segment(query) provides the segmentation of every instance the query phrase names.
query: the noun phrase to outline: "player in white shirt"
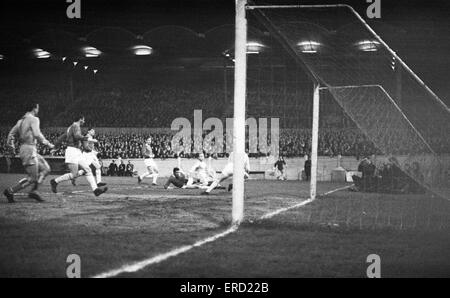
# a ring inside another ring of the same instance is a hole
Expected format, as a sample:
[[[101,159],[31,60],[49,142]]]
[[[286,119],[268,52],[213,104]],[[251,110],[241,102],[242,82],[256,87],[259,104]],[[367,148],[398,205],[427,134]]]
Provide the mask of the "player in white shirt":
[[[233,176],[233,152],[231,152],[229,156],[227,165],[226,165],[222,171],[222,172],[218,178],[214,180],[214,182],[202,193],[204,194],[208,194],[217,186],[222,182],[227,179]],[[247,153],[243,153],[245,154],[244,161],[244,178],[249,178],[250,166],[249,158]],[[228,190],[231,190],[232,184],[230,184]]]
[[[205,157],[203,153],[200,153],[197,161],[191,169],[189,173],[189,179],[187,183],[183,188],[188,188],[186,189],[195,188],[207,189],[210,184],[215,180],[215,173],[213,173],[213,170],[210,165],[208,166],[205,161]],[[217,186],[220,188],[220,185]]]
[[[148,171],[143,174],[138,176],[138,183],[140,184],[144,178],[149,177],[153,178],[152,185],[157,185],[157,180],[159,173],[158,167],[153,159],[154,157],[153,151],[151,145],[152,141],[152,137],[149,137],[143,146],[142,151],[144,158],[144,162],[147,169],[147,170]]]
[[[213,179],[209,174],[208,171],[208,167],[205,161],[204,153],[200,153],[196,162],[191,169],[189,173],[189,178],[187,184],[185,188],[206,188],[208,185]],[[197,182],[198,180],[199,184],[194,184],[194,182]]]

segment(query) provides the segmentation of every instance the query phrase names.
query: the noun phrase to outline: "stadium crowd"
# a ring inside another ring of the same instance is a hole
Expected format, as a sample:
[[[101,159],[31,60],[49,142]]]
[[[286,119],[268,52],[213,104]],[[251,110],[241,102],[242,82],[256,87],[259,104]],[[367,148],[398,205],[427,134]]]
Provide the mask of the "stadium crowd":
[[[97,148],[99,157],[103,159],[112,159],[116,158],[131,159],[142,157],[142,146],[148,136],[151,135],[153,139],[154,154],[156,158],[173,158],[177,156],[177,152],[173,152],[171,141],[174,134],[161,132],[148,134],[142,133],[99,133],[96,137],[99,141]],[[334,157],[338,155],[347,156],[363,156],[377,153],[375,146],[361,133],[354,129],[340,130],[329,129],[321,131],[319,135],[319,155]],[[300,157],[306,155],[310,151],[311,137],[311,132],[307,129],[301,129],[299,130],[282,130],[280,134],[280,155],[287,157]],[[8,130],[5,128],[0,131],[0,138],[2,141],[0,147],[0,155],[10,154],[6,141]],[[64,131],[53,129],[44,129],[43,132],[50,141],[56,140]],[[205,138],[203,144],[203,149],[208,152],[213,152],[214,143]],[[42,156],[50,155],[50,149],[39,145],[39,151]],[[64,147],[60,147],[54,154],[56,156],[64,156]],[[251,156],[262,156],[262,153],[252,153]],[[190,157],[185,152],[181,152],[182,157]],[[190,150],[193,151],[194,141]],[[219,157],[224,154],[219,153]],[[228,140],[224,137],[225,142]]]
[[[204,77],[194,78],[185,75],[174,78],[173,73],[161,74],[161,78],[151,77],[156,82],[149,86],[147,81],[134,78],[128,83],[109,77],[107,81],[98,84],[91,82],[82,88],[76,88],[71,95],[64,86],[67,82],[55,77],[56,87],[50,84],[48,78],[31,77],[37,80],[32,89],[29,85],[17,86],[8,81],[0,82],[3,89],[0,99],[5,109],[0,122],[0,155],[8,154],[5,142],[8,131],[23,114],[21,103],[32,100],[41,103],[40,120],[46,136],[53,142],[64,130],[48,127],[68,127],[74,115],[84,114],[86,120],[85,127],[131,128],[169,128],[173,120],[179,117],[187,118],[193,123],[193,110],[202,109],[202,118],[216,117],[222,119],[232,116],[232,87],[226,95],[221,83],[222,77],[216,78],[206,73]],[[309,154],[311,145],[310,115],[311,105],[310,94],[301,93],[296,84],[286,88],[262,84],[260,80],[257,85],[253,84],[248,91],[247,116],[257,118],[279,118],[281,127],[279,142],[280,154],[285,157],[299,157]],[[321,118],[319,138],[319,154],[323,156],[353,156],[360,157],[381,153],[362,131],[358,129],[342,111],[337,104],[325,99],[321,108]],[[97,137],[100,141],[97,147],[101,159],[122,158],[140,158],[142,145],[148,133],[140,133],[138,129],[134,132],[116,132],[100,133]],[[179,154],[171,148],[172,133],[152,133],[155,158],[171,158]],[[432,136],[429,142],[436,152],[450,152],[450,137]],[[396,153],[402,153],[401,149],[416,144],[397,144],[404,139],[389,135],[389,148],[398,148]],[[216,144],[207,141],[202,144],[205,151],[211,152]],[[41,155],[50,155],[49,149],[39,148]],[[64,146],[54,153],[58,156],[64,156]],[[252,153],[253,157],[264,153]],[[306,100],[297,100],[303,96]],[[224,137],[226,142],[232,139]],[[25,78],[20,79],[25,82]]]

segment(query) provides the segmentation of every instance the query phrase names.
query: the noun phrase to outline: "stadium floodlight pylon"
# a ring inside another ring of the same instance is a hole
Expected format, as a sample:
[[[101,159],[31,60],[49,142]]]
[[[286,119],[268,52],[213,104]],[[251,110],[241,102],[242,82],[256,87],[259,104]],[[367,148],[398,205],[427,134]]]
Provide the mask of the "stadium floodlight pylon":
[[[312,174],[310,194],[312,200],[316,195],[317,167],[317,136],[319,128],[319,109],[313,109],[319,105],[321,96],[329,93],[335,101],[384,156],[392,158],[406,174],[413,178],[420,185],[441,198],[450,199],[450,143],[448,131],[450,131],[450,109],[390,47],[352,7],[344,4],[328,5],[252,5],[245,5],[246,1],[236,0],[236,41],[244,36],[241,30],[246,30],[247,26],[246,19],[253,17],[258,25],[262,25],[290,59],[303,69],[314,85],[311,152]],[[245,87],[240,86],[246,79],[241,71],[243,66],[250,67],[245,59],[242,39],[240,39],[240,50],[236,42],[236,58],[235,89],[235,116],[245,108]],[[242,176],[240,166],[240,153],[235,155],[235,177],[237,182]],[[243,199],[243,188],[233,192],[233,205]],[[233,217],[233,221],[238,221],[243,218]],[[247,14],[241,10],[244,4]],[[243,142],[239,137],[234,142]]]

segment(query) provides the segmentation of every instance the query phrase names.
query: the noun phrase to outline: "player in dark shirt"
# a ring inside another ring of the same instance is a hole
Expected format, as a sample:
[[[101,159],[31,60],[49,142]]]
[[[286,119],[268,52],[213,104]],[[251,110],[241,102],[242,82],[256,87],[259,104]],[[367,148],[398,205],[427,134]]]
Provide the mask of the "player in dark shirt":
[[[286,168],[286,163],[283,157],[281,155],[274,165],[277,178],[277,179],[282,180],[287,180],[285,168]]]
[[[186,185],[188,180],[185,174],[177,167],[176,166],[173,170],[173,175],[171,175],[167,181],[164,186],[165,189],[171,189],[171,184],[178,188],[181,188]]]
[[[84,158],[81,150],[83,141],[89,140],[89,136],[83,136],[81,132],[81,125],[83,125],[85,121],[84,116],[81,115],[76,118],[76,120],[58,140],[55,144],[55,146],[60,146],[64,141],[68,144],[65,153],[65,162],[70,171],[70,172],[50,181],[52,192],[57,193],[57,187],[60,182],[72,180],[79,176],[79,170],[81,169],[96,197],[107,191],[108,188],[104,186],[98,186],[89,165]]]

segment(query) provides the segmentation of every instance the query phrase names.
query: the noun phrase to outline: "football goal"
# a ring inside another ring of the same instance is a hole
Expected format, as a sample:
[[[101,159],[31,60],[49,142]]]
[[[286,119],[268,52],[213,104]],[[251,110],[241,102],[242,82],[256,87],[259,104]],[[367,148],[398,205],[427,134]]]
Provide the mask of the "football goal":
[[[234,156],[233,223],[239,224],[244,216],[244,183],[245,121],[246,115],[261,116],[269,110],[270,116],[280,117],[281,128],[306,128],[310,133],[308,137],[292,136],[290,142],[301,155],[309,155],[311,160],[310,199],[314,200],[317,195],[318,167],[318,156],[331,150],[336,155],[351,154],[360,156],[375,154],[401,170],[402,174],[415,183],[417,187],[448,204],[450,197],[450,109],[402,59],[386,42],[350,5],[257,5],[245,0],[236,0],[236,16],[234,60],[234,113],[233,146]],[[359,130],[362,136],[334,131],[343,128]],[[260,109],[265,105],[272,107]]]

